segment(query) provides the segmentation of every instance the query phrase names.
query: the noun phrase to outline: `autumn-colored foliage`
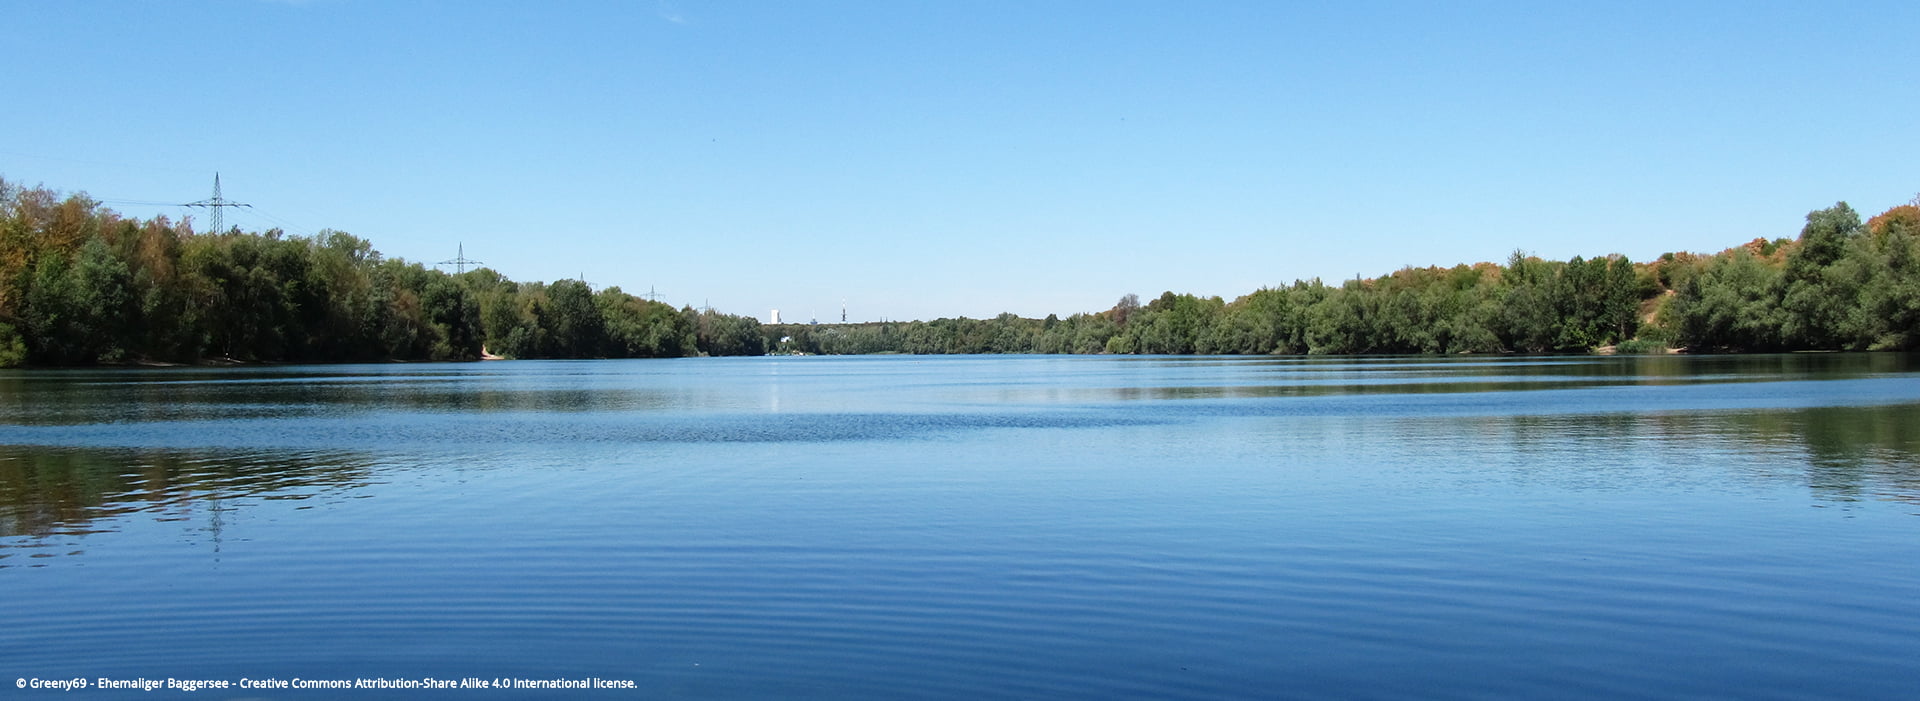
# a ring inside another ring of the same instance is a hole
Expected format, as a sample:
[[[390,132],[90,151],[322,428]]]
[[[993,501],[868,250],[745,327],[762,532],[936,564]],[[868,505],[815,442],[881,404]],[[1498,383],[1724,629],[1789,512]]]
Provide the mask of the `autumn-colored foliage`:
[[[1910,235],[1920,234],[1920,205],[1908,204],[1894,207],[1868,220],[1867,230],[1875,236],[1883,236],[1895,228],[1902,229]]]
[[[279,231],[195,233],[164,218],[142,221],[123,218],[82,194],[63,197],[43,188],[25,188],[0,179],[0,367],[20,364],[67,365],[134,362],[194,362],[209,359],[272,361],[456,360],[480,358],[484,349],[517,357],[615,357],[764,352],[756,322],[744,325],[737,317],[675,309],[609,289],[593,293],[578,281],[520,284],[485,269],[454,275],[377,253],[367,241],[331,229],[310,237],[288,237]]]

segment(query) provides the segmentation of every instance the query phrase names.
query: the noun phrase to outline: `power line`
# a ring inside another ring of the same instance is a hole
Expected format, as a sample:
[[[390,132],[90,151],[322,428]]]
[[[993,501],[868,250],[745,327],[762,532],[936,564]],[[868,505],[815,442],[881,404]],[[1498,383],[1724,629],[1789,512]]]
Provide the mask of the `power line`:
[[[279,228],[310,236],[317,236],[316,232],[273,214],[257,208],[251,208],[250,213],[263,219]]]
[[[160,201],[133,200],[125,199],[110,199],[102,198],[95,200],[101,204],[128,206],[178,206],[179,203],[168,201],[164,202]]]

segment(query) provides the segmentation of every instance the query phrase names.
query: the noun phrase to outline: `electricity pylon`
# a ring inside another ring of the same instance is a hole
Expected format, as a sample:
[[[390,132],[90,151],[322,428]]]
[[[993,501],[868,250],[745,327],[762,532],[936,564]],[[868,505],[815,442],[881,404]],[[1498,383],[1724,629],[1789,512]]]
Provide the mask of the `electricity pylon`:
[[[485,265],[482,261],[467,259],[464,255],[464,246],[462,242],[458,247],[458,253],[455,259],[440,262],[435,265],[452,265],[456,266],[457,273],[464,273],[467,265]]]
[[[242,207],[251,208],[251,204],[235,203],[222,197],[219,173],[216,172],[212,197],[205,200],[181,204],[181,206],[206,208],[210,210],[211,232],[217,235],[224,233],[223,216],[223,209],[231,207]]]

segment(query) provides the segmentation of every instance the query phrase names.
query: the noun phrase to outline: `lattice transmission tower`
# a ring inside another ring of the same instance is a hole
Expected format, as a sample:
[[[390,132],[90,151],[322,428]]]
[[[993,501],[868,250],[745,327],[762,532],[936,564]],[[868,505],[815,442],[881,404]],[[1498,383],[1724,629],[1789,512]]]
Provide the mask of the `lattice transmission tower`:
[[[482,261],[469,259],[464,256],[464,245],[463,242],[458,245],[456,258],[436,263],[438,266],[452,265],[456,267],[457,274],[462,274],[466,271],[466,267],[470,265],[485,265]]]
[[[241,207],[252,208],[250,204],[238,203],[225,199],[222,195],[220,177],[216,171],[212,196],[211,198],[195,202],[185,203],[179,206],[205,208],[210,210],[211,232],[217,235],[224,233],[223,212],[225,208]]]

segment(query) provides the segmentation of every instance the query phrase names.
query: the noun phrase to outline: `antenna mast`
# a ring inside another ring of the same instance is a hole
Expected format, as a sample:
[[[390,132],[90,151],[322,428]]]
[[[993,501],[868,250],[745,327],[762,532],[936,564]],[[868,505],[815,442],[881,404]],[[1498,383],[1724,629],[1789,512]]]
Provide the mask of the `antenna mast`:
[[[200,207],[210,209],[211,233],[218,234],[224,233],[223,210],[230,207],[244,207],[251,208],[251,204],[236,203],[223,198],[219,174],[216,171],[212,197],[204,200],[181,204],[185,207]]]

